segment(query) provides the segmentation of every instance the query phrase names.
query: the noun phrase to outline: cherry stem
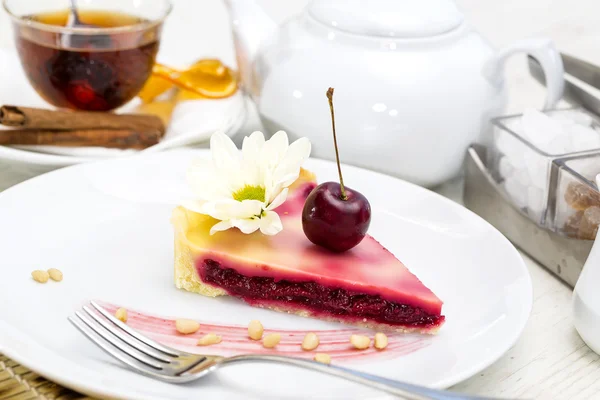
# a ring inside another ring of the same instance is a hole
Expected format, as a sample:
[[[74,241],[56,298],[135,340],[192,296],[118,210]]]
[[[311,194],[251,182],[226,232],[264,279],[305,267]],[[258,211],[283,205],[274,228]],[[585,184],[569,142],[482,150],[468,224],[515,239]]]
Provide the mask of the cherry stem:
[[[326,95],[328,99],[330,108],[332,125],[334,144],[335,151],[338,171],[340,183],[341,191],[341,200],[348,200],[346,193],[344,185],[343,180],[340,161],[336,134],[335,123],[333,100],[334,88],[330,87],[327,92]]]

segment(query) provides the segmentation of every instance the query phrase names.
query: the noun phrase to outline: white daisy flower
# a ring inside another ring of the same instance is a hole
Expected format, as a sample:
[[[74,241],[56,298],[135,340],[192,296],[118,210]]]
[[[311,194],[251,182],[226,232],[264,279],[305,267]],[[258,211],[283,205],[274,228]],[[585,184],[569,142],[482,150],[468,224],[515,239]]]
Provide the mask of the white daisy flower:
[[[272,138],[266,141],[262,133],[257,131],[244,138],[241,153],[236,147],[232,140],[222,132],[213,133],[210,142],[212,160],[199,160],[192,165],[188,172],[188,180],[195,198],[183,201],[182,206],[192,211],[210,216],[220,221],[211,228],[210,234],[236,227],[242,232],[248,234],[259,230],[266,235],[274,235],[282,231],[282,223],[275,209],[285,202],[289,187],[299,176],[301,166],[305,159],[309,157],[311,149],[310,141],[305,138],[299,139],[290,145],[286,132],[278,131]]]

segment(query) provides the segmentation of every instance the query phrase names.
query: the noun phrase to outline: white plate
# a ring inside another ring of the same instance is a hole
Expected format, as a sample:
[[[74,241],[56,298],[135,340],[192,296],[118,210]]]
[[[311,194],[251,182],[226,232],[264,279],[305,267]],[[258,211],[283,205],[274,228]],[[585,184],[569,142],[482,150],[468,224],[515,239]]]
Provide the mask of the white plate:
[[[252,364],[228,367],[203,380],[189,385],[172,385],[154,381],[131,372],[109,358],[71,326],[65,318],[89,299],[97,299],[158,316],[194,318],[206,322],[246,325],[251,319],[260,319],[267,328],[300,330],[349,329],[345,326],[250,307],[232,298],[212,299],[177,290],[172,283],[173,234],[169,219],[173,206],[185,194],[184,171],[195,156],[208,156],[206,151],[179,150],[165,153],[77,165],[32,179],[0,194],[0,264],[2,268],[0,295],[0,352],[51,379],[90,395],[145,399],[178,399],[201,398],[227,399],[388,398],[380,393],[309,372],[277,366]],[[377,173],[347,166],[343,167],[347,184],[367,195],[373,207],[373,220],[370,233],[392,252],[445,302],[443,310],[448,319],[437,336],[394,336],[394,343],[420,343],[409,352],[372,351],[363,357],[340,363],[354,368],[397,379],[435,387],[448,387],[473,375],[494,362],[513,345],[527,322],[532,303],[532,289],[529,275],[516,249],[493,227],[463,207],[423,188]],[[64,271],[64,281],[42,285],[31,280],[30,271],[54,267]],[[322,181],[335,179],[336,169],[333,163],[310,159],[306,164]]]

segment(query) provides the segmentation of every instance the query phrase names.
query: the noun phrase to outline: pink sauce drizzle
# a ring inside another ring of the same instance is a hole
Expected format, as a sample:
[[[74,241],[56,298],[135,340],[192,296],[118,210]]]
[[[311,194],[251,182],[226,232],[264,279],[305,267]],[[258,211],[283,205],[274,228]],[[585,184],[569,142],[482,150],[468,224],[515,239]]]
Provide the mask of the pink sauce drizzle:
[[[345,328],[334,330],[283,330],[265,329],[264,334],[275,333],[280,333],[282,337],[281,341],[275,349],[267,349],[263,347],[261,341],[254,341],[248,338],[247,326],[217,324],[199,321],[201,325],[200,330],[194,334],[184,335],[177,332],[175,328],[175,319],[153,316],[128,309],[128,316],[127,325],[162,344],[184,351],[195,353],[216,354],[227,356],[252,353],[265,354],[276,354],[311,359],[316,352],[329,354],[334,361],[341,361],[362,360],[375,357],[382,359],[395,358],[412,353],[429,345],[431,338],[423,335],[403,334],[388,334],[388,345],[384,351],[378,351],[372,347],[366,350],[356,350],[349,344],[349,336],[356,333],[373,337],[374,333],[368,330],[362,330],[358,328]],[[315,351],[303,351],[300,346],[304,337],[308,332],[315,332],[320,340],[320,344]],[[223,341],[219,344],[205,347],[196,345],[198,339],[208,333],[213,333],[221,336]],[[107,311],[113,314],[120,307],[109,303],[98,301]]]

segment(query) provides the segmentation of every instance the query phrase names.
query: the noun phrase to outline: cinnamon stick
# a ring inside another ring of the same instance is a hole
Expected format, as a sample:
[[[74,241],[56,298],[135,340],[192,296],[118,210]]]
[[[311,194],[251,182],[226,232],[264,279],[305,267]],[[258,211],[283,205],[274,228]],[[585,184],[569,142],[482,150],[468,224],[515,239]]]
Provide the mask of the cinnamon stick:
[[[129,129],[86,129],[62,131],[38,129],[4,129],[0,131],[0,145],[40,145],[73,146],[82,146],[101,147],[125,149],[143,149],[158,143],[162,135],[158,130],[148,131],[137,131]]]
[[[26,129],[57,130],[78,130],[101,129],[133,130],[138,132],[157,131],[164,135],[165,127],[163,122],[159,117],[152,115],[122,114],[116,114],[105,112],[81,111],[53,110],[7,105],[0,107],[0,124],[10,127],[16,127]]]

